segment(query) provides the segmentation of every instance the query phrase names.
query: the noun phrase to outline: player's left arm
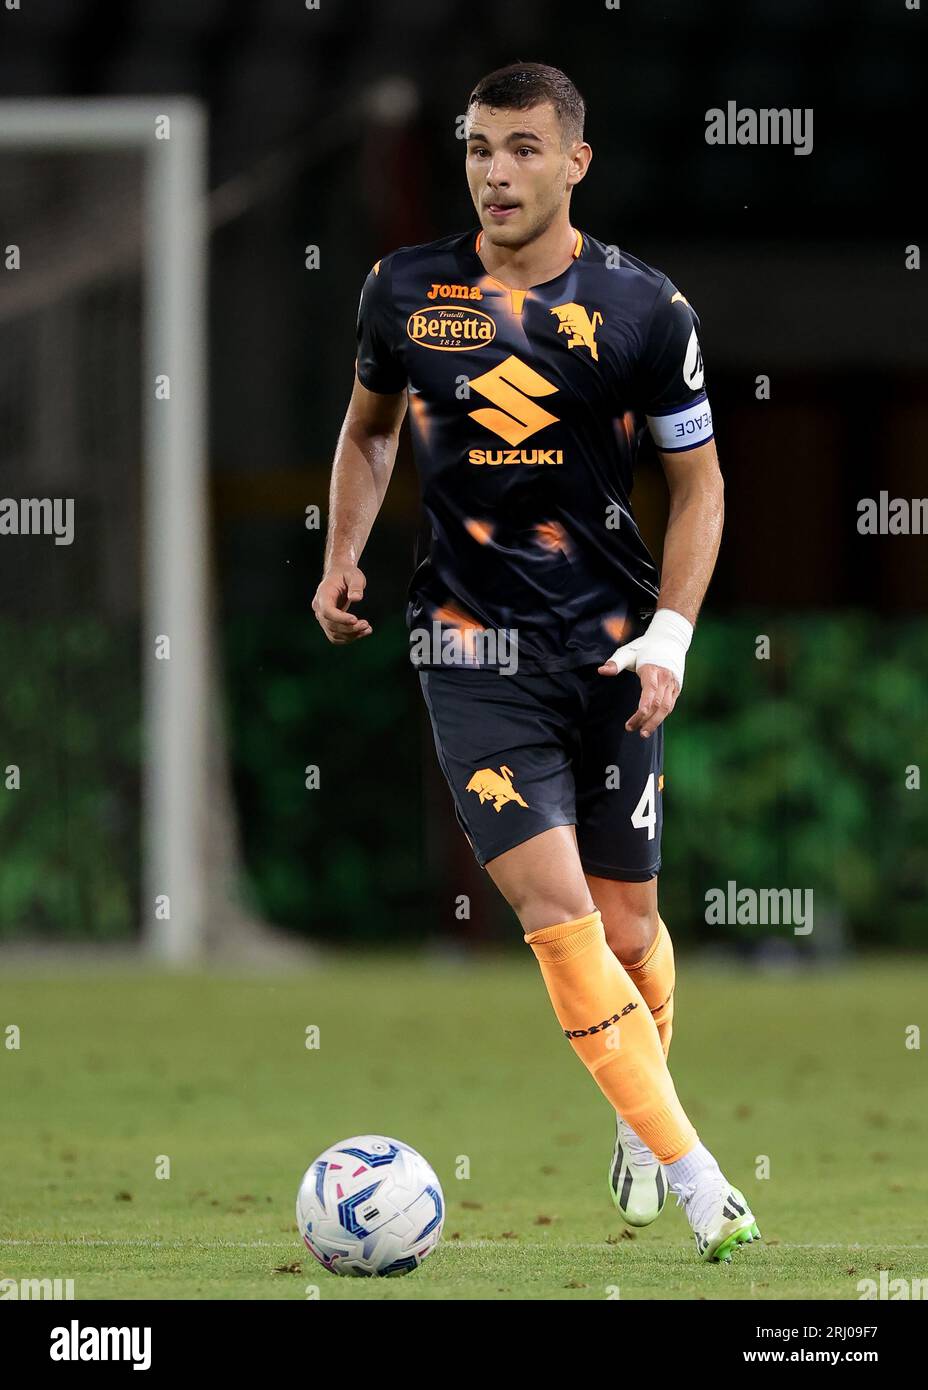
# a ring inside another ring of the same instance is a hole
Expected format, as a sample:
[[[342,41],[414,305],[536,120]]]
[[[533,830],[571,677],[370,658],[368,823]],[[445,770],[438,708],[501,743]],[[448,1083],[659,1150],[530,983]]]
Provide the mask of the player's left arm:
[[[673,709],[682,688],[686,654],[693,636],[693,627],[716,563],[723,521],[723,484],[717,457],[698,334],[699,320],[686,298],[665,278],[650,318],[641,353],[639,384],[641,403],[668,482],[671,506],[665,538],[661,581],[656,610],[645,632],[621,646],[598,671],[607,676],[626,670],[637,671],[641,684],[640,704],[624,728],[648,738]]]
[[[664,542],[661,583],[657,607],[673,610],[695,623],[716,564],[721,538],[724,515],[724,486],[714,439],[685,453],[668,453],[658,450],[670,493],[670,508]]]
[[[683,453],[658,451],[669,487],[670,507],[664,545],[660,590],[655,617],[663,611],[666,616],[657,623],[669,623],[667,638],[672,636],[675,616],[680,615],[689,626],[689,632],[679,623],[680,641],[687,645],[716,563],[721,537],[724,513],[724,489],[714,439]],[[636,669],[642,685],[638,708],[625,726],[629,732],[637,731],[648,738],[674,708],[682,684],[669,666],[638,662]]]

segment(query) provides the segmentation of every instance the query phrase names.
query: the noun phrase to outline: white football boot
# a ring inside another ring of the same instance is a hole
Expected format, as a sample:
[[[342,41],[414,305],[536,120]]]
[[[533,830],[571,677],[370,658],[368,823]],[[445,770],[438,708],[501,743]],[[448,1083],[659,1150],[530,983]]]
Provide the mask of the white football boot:
[[[729,1184],[718,1167],[704,1170],[693,1182],[675,1185],[673,1189],[678,1205],[682,1205],[694,1235],[698,1254],[706,1262],[730,1262],[733,1251],[741,1244],[750,1243],[761,1238],[755,1218],[741,1192]]]
[[[616,1112],[616,1136],[613,1154],[609,1169],[609,1184],[613,1202],[626,1223],[635,1227],[643,1227],[652,1223],[661,1213],[668,1194],[667,1179],[658,1160],[629,1124]]]

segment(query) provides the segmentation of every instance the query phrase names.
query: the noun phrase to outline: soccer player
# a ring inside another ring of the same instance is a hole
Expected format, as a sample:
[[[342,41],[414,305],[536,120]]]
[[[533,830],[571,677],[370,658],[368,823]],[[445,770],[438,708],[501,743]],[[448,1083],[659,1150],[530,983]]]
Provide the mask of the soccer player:
[[[694,310],[664,274],[570,224],[571,193],[588,172],[593,152],[584,139],[584,101],[566,74],[546,65],[519,62],[486,76],[471,93],[466,116],[466,173],[480,228],[393,252],[376,263],[364,284],[359,308],[356,380],[334,459],[325,564],[312,607],[328,639],[338,645],[365,639],[372,626],[352,609],[365,595],[360,559],[388,485],[407,406],[432,546],[411,580],[407,613],[412,653],[457,817],[477,858],[518,916],[565,1036],[616,1111],[616,1137],[608,1174],[614,1202],[627,1223],[642,1227],[657,1218],[671,1189],[686,1212],[701,1259],[728,1261],[734,1248],[759,1236],[754,1215],[698,1137],[678,1098],[666,1063],[673,1017],[674,962],[671,938],[658,910],[657,877],[661,864],[663,723],[682,690],[685,657],[718,551],[724,501]],[[647,426],[658,450],[671,494],[660,577],[636,525],[629,501],[638,435]]]

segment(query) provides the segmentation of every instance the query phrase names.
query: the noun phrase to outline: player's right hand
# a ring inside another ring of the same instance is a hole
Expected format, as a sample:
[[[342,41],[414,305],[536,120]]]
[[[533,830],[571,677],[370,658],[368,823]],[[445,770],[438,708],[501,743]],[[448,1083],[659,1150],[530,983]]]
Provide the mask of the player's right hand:
[[[350,604],[362,600],[367,578],[357,566],[346,565],[333,567],[324,574],[312,602],[312,609],[328,640],[334,644],[344,644],[353,642],[371,634],[372,629],[367,621],[347,611]]]

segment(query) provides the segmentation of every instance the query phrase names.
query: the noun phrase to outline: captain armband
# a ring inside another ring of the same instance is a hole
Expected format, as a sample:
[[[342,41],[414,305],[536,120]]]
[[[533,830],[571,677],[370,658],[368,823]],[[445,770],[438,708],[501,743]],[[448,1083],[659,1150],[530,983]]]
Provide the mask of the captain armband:
[[[675,452],[688,450],[704,444],[713,438],[712,412],[707,397],[704,395],[692,403],[653,415],[646,416],[649,429],[656,446],[664,452]]]

